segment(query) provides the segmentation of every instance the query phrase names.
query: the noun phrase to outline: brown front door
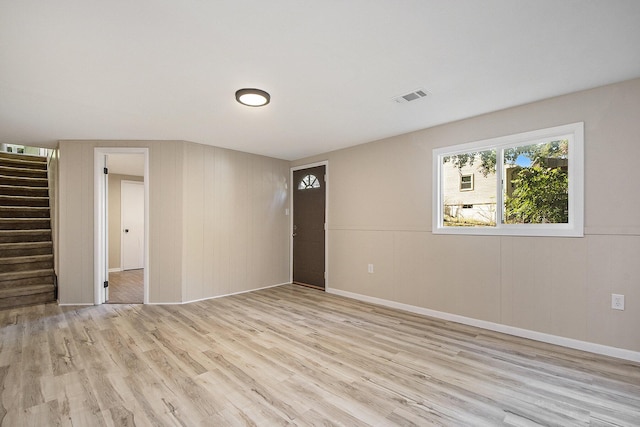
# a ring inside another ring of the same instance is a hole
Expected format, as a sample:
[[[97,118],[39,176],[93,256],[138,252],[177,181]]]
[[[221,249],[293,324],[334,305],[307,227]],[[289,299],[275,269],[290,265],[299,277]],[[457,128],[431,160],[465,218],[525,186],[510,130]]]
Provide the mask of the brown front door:
[[[318,287],[324,289],[325,285],[325,197],[326,193],[325,166],[319,166],[311,168],[293,171],[293,282]]]

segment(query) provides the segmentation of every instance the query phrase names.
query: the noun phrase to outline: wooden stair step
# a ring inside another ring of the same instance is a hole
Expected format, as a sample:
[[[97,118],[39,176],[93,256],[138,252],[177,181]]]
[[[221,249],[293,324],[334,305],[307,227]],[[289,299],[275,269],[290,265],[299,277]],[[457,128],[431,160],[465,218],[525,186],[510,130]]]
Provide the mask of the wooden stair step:
[[[29,169],[38,170],[46,170],[48,165],[46,161],[39,161],[27,160],[19,158],[14,158],[0,157],[0,166]]]
[[[44,275],[29,277],[20,277],[7,280],[0,280],[0,289],[4,289],[19,286],[26,286],[36,284],[45,284],[54,285],[54,279],[53,270],[45,270],[50,273]],[[25,273],[31,273],[29,272],[22,272]]]
[[[19,167],[15,167],[5,166],[0,165],[0,174],[7,176],[23,177],[42,178],[48,178],[47,170],[33,169],[28,169]]]
[[[0,218],[0,230],[16,230],[39,229],[45,229],[50,228],[51,224],[49,219],[45,218]]]
[[[4,175],[0,171],[0,185],[16,186],[35,187],[44,187],[48,188],[49,183],[47,178],[23,177],[10,176]]]
[[[8,185],[4,185],[0,184],[0,195],[15,196],[21,196],[44,197],[48,197],[48,187],[34,187],[30,186]]]
[[[41,242],[24,242],[4,243],[0,244],[0,254],[7,250],[15,249],[20,248],[48,248],[52,247],[53,242],[49,241],[45,241]],[[0,255],[0,259],[2,256]]]
[[[42,197],[20,196],[10,196],[0,195],[0,205],[5,206],[28,206],[49,207],[49,197]]]
[[[35,229],[31,230],[0,230],[0,243],[32,242],[51,241],[51,229]]]
[[[36,278],[53,277],[54,272],[53,268],[46,268],[48,269],[31,270],[27,271],[11,272],[0,273],[0,282],[15,281],[25,279]]]
[[[17,264],[34,262],[49,261],[53,260],[53,254],[45,254],[43,255],[34,255],[22,256],[4,257],[0,258],[0,264],[5,265]]]
[[[43,218],[50,219],[50,207],[13,206],[0,206],[0,218]]]
[[[42,242],[24,242],[4,243],[0,243],[0,258],[20,256],[37,255],[45,255],[52,254],[53,246],[52,241],[44,241]]]
[[[14,288],[0,289],[0,298],[5,298],[13,296],[21,296],[34,294],[48,292],[54,290],[52,284],[34,284],[36,285],[19,286]]]
[[[53,254],[48,254],[46,255],[34,255],[11,257],[0,258],[0,273],[20,272],[25,271],[39,270],[53,268]]]
[[[35,284],[35,285],[17,287],[15,288],[0,289],[0,309],[12,308],[21,306],[46,303],[55,302],[55,298],[56,290],[54,285]]]
[[[47,157],[37,155],[27,154],[9,153],[0,151],[0,158],[14,160],[20,160],[32,162],[37,163],[47,163],[48,161]]]

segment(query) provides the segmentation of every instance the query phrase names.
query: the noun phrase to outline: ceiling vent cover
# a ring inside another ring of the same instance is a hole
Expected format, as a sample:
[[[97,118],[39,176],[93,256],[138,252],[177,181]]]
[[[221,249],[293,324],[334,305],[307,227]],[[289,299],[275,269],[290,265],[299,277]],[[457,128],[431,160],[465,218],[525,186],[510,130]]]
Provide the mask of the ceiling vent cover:
[[[398,103],[405,103],[421,99],[427,97],[428,93],[425,89],[420,88],[408,93],[395,97],[394,101]]]

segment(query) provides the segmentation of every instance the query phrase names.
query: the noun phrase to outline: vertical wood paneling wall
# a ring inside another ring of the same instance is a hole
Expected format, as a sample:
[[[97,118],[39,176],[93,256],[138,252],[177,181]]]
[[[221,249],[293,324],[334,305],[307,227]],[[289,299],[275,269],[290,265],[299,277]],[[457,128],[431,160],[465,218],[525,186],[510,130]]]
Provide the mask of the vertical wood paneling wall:
[[[150,240],[149,297],[151,303],[174,303],[209,298],[287,282],[289,278],[289,250],[286,183],[289,169],[289,162],[181,141],[61,141],[59,197],[60,227],[59,262],[60,302],[64,304],[89,304],[93,302],[93,166],[94,146],[148,147],[150,154]]]
[[[288,162],[198,144],[186,143],[184,154],[183,219],[184,225],[183,248],[183,301],[192,301],[218,295],[224,295],[287,282],[289,275],[289,250],[288,217],[284,214],[288,199],[286,186],[289,167]]]
[[[293,162],[296,166],[328,159],[330,165],[329,222],[329,273],[328,288],[542,333],[640,352],[640,217],[640,192],[634,176],[640,157],[640,79],[620,83],[550,99]],[[550,127],[580,121],[585,122],[585,238],[435,235],[431,233],[432,207],[432,152],[435,148]],[[611,310],[611,293],[625,294],[626,311]],[[374,264],[374,274],[366,273],[369,262]]]
[[[162,303],[181,302],[183,297],[182,284],[182,272],[183,218],[182,213],[183,179],[183,142],[157,142],[150,145],[149,165],[150,197],[150,211],[149,237],[150,253],[149,301],[155,303]]]
[[[59,265],[58,278],[58,295],[60,303],[77,304],[89,304],[94,301],[93,254],[93,187],[94,183],[93,172],[93,150],[94,144],[76,144],[69,142],[61,141],[59,147],[59,182],[58,201],[59,223],[59,240],[57,257]]]

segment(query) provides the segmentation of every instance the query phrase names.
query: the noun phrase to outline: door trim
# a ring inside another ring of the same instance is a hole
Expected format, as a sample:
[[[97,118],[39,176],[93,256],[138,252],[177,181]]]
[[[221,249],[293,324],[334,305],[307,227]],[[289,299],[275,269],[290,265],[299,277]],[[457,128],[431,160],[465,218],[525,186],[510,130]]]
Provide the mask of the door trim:
[[[325,264],[324,268],[325,274],[324,282],[325,286],[325,291],[328,289],[330,276],[329,271],[329,226],[329,193],[330,189],[329,168],[329,160],[317,162],[291,167],[289,180],[291,189],[289,193],[290,201],[290,210],[289,214],[290,218],[289,234],[290,262],[289,279],[290,283],[293,283],[293,227],[293,212],[294,208],[293,203],[293,193],[294,189],[293,175],[294,171],[302,170],[319,166],[325,166],[325,225],[324,229],[325,247]]]
[[[99,305],[107,302],[103,284],[107,277],[108,273],[108,214],[107,210],[108,182],[103,170],[106,163],[106,159],[109,154],[144,154],[145,158],[144,175],[144,187],[145,191],[144,200],[144,270],[144,304],[149,304],[149,191],[150,187],[149,176],[149,149],[141,147],[94,147],[94,154],[94,304]]]

